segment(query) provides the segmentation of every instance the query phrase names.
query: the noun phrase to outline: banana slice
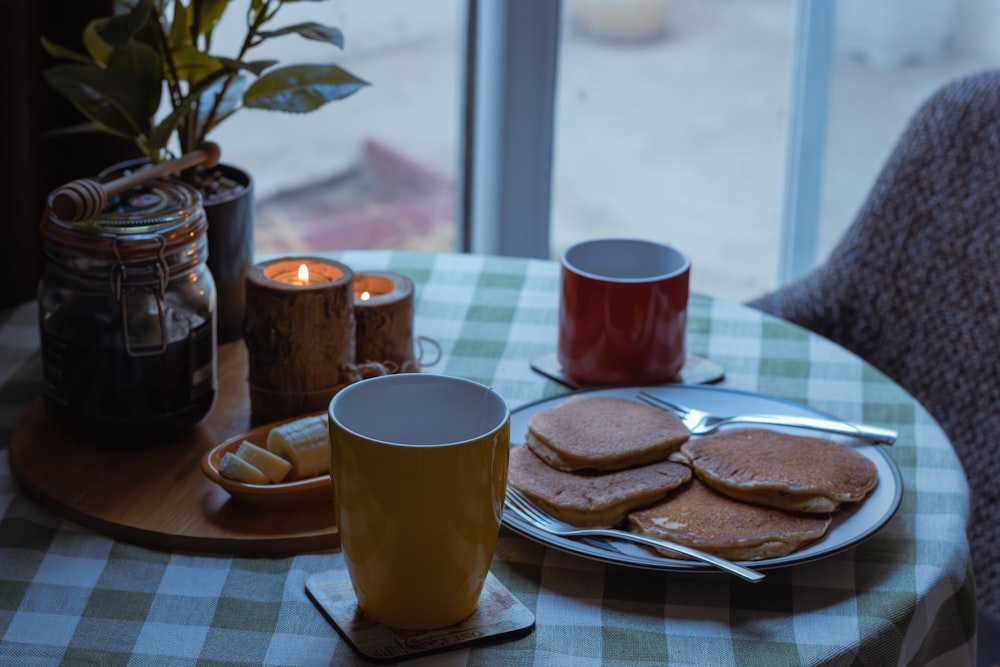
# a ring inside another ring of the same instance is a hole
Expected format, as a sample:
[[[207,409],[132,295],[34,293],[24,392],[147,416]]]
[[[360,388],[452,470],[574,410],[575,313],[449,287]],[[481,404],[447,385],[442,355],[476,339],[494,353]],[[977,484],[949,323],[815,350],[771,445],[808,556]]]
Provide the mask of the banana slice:
[[[291,463],[285,459],[248,441],[243,441],[236,451],[236,456],[260,470],[268,477],[270,482],[275,483],[281,482],[287,475],[292,467]]]
[[[330,473],[330,449],[328,419],[326,413],[293,421],[274,428],[269,432],[266,444],[268,450],[290,462],[292,467],[289,475],[289,479],[303,479]]]
[[[268,484],[270,480],[266,474],[259,469],[237,456],[231,452],[226,452],[220,461],[218,467],[220,474],[237,481],[253,484]]]

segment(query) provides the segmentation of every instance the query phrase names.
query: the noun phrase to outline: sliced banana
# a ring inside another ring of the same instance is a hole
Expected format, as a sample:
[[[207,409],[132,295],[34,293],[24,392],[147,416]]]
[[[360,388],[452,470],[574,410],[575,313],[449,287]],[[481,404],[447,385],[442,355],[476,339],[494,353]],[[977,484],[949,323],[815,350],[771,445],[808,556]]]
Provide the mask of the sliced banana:
[[[268,484],[270,480],[266,474],[256,467],[237,456],[231,452],[226,452],[221,459],[218,467],[220,474],[234,480],[252,484]]]
[[[260,470],[268,477],[270,482],[275,483],[281,482],[287,475],[292,467],[291,463],[285,459],[248,441],[243,441],[236,451],[236,456]]]
[[[303,479],[330,473],[330,449],[328,419],[326,413],[293,421],[271,429],[267,438],[267,449],[290,462],[292,467],[289,475],[289,479]]]

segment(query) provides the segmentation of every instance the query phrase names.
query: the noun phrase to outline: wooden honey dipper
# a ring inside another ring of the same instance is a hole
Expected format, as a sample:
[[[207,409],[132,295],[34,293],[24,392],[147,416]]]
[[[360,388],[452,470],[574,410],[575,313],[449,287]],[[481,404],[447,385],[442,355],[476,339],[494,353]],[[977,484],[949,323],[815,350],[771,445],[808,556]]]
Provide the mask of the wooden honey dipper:
[[[219,163],[221,152],[219,146],[212,142],[204,142],[196,148],[174,160],[163,162],[137,170],[125,176],[103,183],[94,179],[87,178],[74,180],[55,189],[49,196],[49,207],[62,221],[73,222],[94,218],[104,209],[110,196],[145,182],[195,166],[212,167]]]

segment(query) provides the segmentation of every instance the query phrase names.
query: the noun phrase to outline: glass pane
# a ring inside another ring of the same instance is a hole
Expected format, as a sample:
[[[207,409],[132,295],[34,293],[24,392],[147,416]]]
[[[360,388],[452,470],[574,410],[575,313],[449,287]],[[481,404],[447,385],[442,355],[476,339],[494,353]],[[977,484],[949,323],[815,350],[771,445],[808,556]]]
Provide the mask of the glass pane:
[[[552,244],[554,254],[579,239],[605,235],[641,236],[671,242],[692,255],[692,290],[741,300],[771,288],[776,280],[784,186],[792,39],[795,15],[794,0],[566,0],[557,99]]]
[[[796,10],[795,0],[717,0],[566,0],[558,98],[557,139],[553,213],[553,252],[577,240],[600,235],[637,235],[679,244],[693,256],[692,289],[741,300],[775,288],[784,196],[793,30]],[[1000,4],[986,0],[881,1],[838,0],[826,145],[822,159],[823,175],[816,261],[822,261],[849,226],[911,115],[930,94],[948,80],[1000,64]]]
[[[909,0],[839,0],[835,37],[836,51],[833,64],[818,242],[819,259],[825,258],[853,220],[912,115],[925,100],[947,81],[1000,65],[1000,4],[990,0],[935,0],[926,3]]]
[[[305,115],[245,109],[228,119],[212,137],[222,148],[224,161],[244,166],[255,178],[255,251],[259,253],[386,247],[452,251],[455,247],[455,190],[460,124],[459,84],[464,42],[464,1],[451,0],[417,3],[406,0],[334,0],[330,2],[284,3],[274,27],[312,21],[341,28],[345,39],[345,49],[291,35],[275,38],[251,52],[253,59],[273,58],[285,64],[334,62],[372,85]],[[243,7],[233,7],[231,21],[220,28],[216,40],[222,53],[232,41],[242,38]]]

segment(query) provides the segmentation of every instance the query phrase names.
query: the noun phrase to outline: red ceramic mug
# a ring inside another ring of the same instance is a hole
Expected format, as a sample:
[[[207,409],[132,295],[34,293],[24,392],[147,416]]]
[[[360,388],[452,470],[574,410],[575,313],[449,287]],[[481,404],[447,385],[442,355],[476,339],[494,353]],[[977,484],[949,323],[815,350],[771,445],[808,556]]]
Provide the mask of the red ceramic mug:
[[[645,385],[676,380],[686,360],[685,337],[691,261],[687,255],[671,245],[642,239],[606,238],[580,242],[566,249],[561,256],[561,291],[559,309],[558,359],[565,374],[579,385]]]

